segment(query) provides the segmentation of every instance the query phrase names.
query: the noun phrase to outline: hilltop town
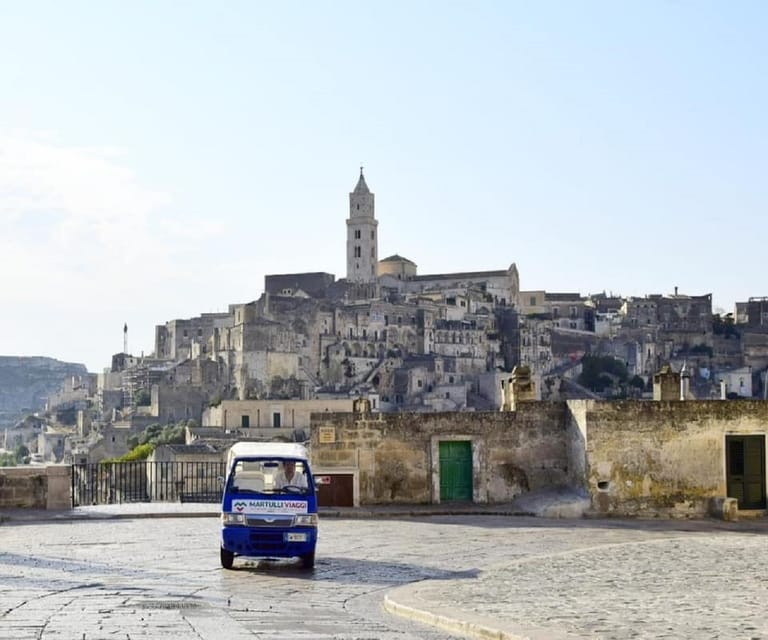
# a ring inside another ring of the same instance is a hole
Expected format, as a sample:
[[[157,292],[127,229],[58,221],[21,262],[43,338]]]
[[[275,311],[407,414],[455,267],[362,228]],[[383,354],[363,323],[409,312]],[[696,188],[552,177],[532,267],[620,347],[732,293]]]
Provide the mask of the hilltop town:
[[[524,372],[536,400],[652,398],[653,375],[662,369],[686,373],[690,382],[685,392],[693,399],[765,397],[768,362],[768,299],[752,298],[726,315],[713,314],[711,295],[677,292],[636,297],[521,289],[518,268],[515,262],[492,271],[419,274],[416,260],[396,254],[380,259],[375,200],[362,171],[350,197],[346,225],[346,278],[323,272],[266,275],[260,299],[230,306],[226,313],[206,313],[194,318],[169,320],[155,328],[154,352],[147,357],[119,352],[104,373],[72,375],[59,392],[48,398],[47,412],[19,424],[9,434],[12,444],[25,444],[43,460],[57,462],[93,462],[126,454],[150,425],[184,424],[190,441],[211,442],[233,437],[307,439],[311,412],[351,411],[353,401],[363,398],[374,413],[497,411],[505,406],[503,383],[515,368]]]

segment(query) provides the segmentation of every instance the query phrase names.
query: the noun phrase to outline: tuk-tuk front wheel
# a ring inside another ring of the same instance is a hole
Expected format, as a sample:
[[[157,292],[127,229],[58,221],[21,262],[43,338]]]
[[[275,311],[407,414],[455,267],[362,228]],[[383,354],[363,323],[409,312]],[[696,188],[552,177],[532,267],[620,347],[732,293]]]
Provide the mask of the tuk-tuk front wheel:
[[[234,553],[225,549],[224,547],[221,547],[220,552],[221,566],[226,570],[232,569],[233,565],[234,557]]]
[[[310,570],[314,568],[315,560],[315,551],[307,553],[301,556],[301,565],[303,569]]]

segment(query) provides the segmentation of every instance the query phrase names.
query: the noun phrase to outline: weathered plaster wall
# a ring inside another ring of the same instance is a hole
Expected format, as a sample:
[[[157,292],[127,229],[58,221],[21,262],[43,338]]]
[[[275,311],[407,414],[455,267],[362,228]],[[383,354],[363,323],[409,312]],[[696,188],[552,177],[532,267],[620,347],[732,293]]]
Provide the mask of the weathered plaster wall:
[[[768,428],[768,403],[757,401],[707,401],[647,402],[638,401],[610,402],[584,401],[587,426],[587,461],[586,478],[594,513],[605,515],[690,517],[706,515],[712,498],[726,497],[725,452],[725,435],[764,435]],[[571,414],[578,403],[570,402]]]
[[[525,403],[515,412],[403,413],[393,414],[312,414],[311,451],[313,465],[329,472],[335,467],[353,468],[358,470],[360,504],[395,503],[422,503],[439,502],[439,442],[443,440],[466,440],[472,443],[473,467],[473,501],[478,502],[505,502],[526,491],[566,484],[568,472],[568,453],[566,444],[564,404]]]
[[[568,459],[568,482],[570,486],[584,490],[587,486],[586,478],[587,468],[587,411],[588,401],[577,400],[575,401],[567,401],[566,426],[566,443]]]

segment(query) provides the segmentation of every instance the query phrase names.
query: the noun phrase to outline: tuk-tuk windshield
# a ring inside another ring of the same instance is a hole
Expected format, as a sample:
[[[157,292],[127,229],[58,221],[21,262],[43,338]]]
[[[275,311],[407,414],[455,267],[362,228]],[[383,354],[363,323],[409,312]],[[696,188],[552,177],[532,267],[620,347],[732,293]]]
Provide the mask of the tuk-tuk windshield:
[[[240,493],[281,494],[305,495],[309,493],[309,485],[306,466],[303,460],[276,458],[267,459],[238,459],[232,467],[228,483],[228,491]]]

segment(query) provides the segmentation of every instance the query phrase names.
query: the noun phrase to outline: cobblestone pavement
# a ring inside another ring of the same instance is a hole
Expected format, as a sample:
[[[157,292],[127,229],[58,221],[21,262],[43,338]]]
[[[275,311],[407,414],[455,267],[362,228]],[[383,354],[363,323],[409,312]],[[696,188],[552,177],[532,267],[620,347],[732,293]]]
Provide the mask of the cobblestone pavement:
[[[189,638],[215,640],[311,638],[342,640],[441,640],[460,633],[478,637],[547,639],[578,638],[768,638],[764,608],[768,600],[768,566],[765,527],[739,523],[701,523],[570,521],[476,515],[396,519],[321,519],[316,570],[307,574],[291,563],[236,560],[234,572],[220,569],[218,554],[219,521],[216,517],[66,520],[52,523],[17,522],[0,525],[0,638],[53,640]]]

